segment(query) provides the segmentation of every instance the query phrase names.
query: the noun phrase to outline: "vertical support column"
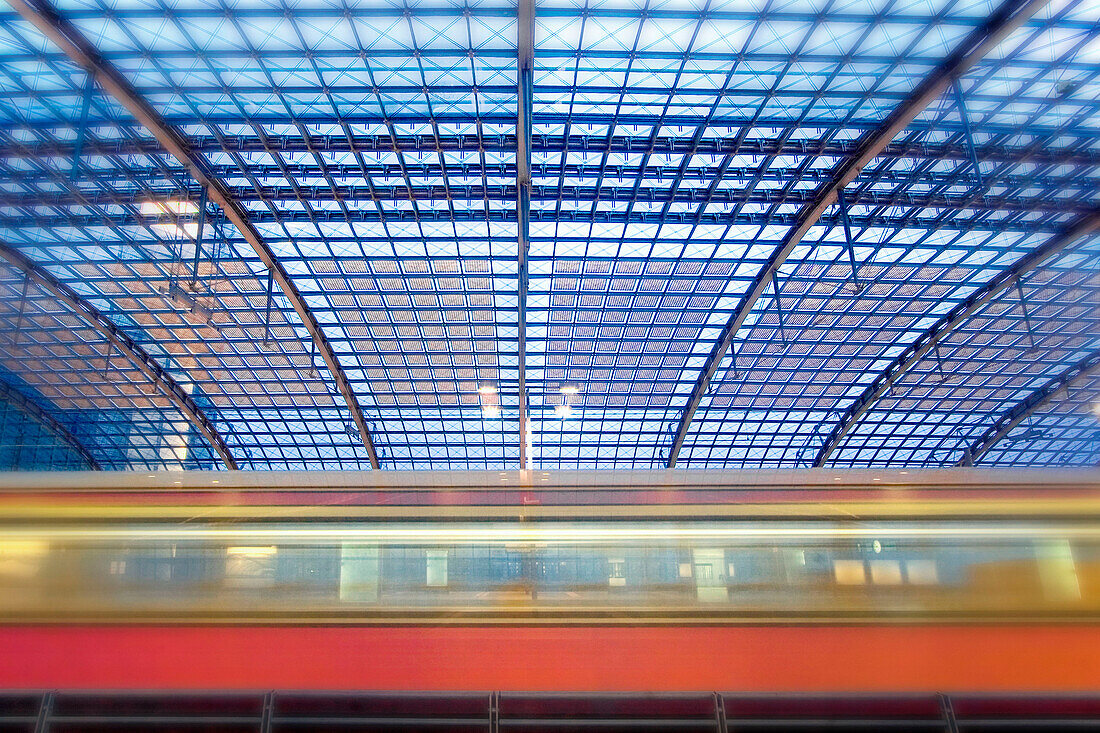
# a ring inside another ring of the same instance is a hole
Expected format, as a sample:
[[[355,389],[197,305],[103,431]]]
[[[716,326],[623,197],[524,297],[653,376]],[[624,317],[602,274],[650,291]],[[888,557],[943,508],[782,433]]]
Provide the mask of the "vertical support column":
[[[265,328],[264,333],[263,344],[266,348],[269,344],[271,333],[271,315],[273,296],[273,274],[269,269],[267,282],[265,312]]]
[[[786,344],[785,332],[778,280],[778,272],[772,278],[773,289],[778,322],[778,326],[781,342],[785,348]]]
[[[20,341],[20,336],[29,292],[30,278],[25,272],[24,274],[21,295],[15,325],[11,337],[11,341],[12,345],[18,345]]]
[[[490,693],[488,704],[488,733],[499,733],[500,729],[500,692],[496,691]]]
[[[940,709],[944,720],[946,733],[959,733],[959,728],[951,699],[947,695],[941,694],[938,697]]]
[[[15,450],[13,451],[10,469],[14,471],[19,469],[23,454],[23,447],[28,438],[26,421],[20,420],[18,424],[18,431],[15,437]]]
[[[1021,282],[1018,276],[1015,281],[1015,285],[1017,292],[1023,315],[1026,329],[1027,329],[1030,347],[1028,351],[1034,351],[1036,347],[1034,336],[1030,319],[1030,315],[1026,299],[1023,291]]]
[[[273,729],[273,722],[275,702],[275,691],[270,691],[264,695],[263,708],[260,727],[261,733],[271,733]]]
[[[518,105],[516,136],[517,140],[516,162],[517,168],[517,265],[518,275],[517,296],[518,408],[520,439],[520,470],[529,469],[532,465],[532,443],[525,374],[526,352],[526,305],[528,286],[528,265],[527,260],[530,238],[531,153],[530,146],[532,130],[533,88],[533,70],[534,0],[518,0]]]
[[[713,693],[715,709],[715,719],[716,733],[728,733],[728,727],[725,703],[724,698],[719,692]]]
[[[202,245],[204,238],[204,233],[207,211],[207,189],[204,187],[201,192],[199,204],[198,219],[197,229],[195,239],[195,251],[192,266],[192,291],[198,290],[199,274],[198,270],[202,252]]]
[[[46,693],[41,700],[38,714],[36,718],[34,733],[48,733],[50,728],[50,716],[52,715],[55,699],[55,693],[51,691]]]
[[[942,382],[946,380],[946,376],[943,366],[942,359],[939,348],[939,344],[938,342],[933,346],[938,372],[938,381]]]

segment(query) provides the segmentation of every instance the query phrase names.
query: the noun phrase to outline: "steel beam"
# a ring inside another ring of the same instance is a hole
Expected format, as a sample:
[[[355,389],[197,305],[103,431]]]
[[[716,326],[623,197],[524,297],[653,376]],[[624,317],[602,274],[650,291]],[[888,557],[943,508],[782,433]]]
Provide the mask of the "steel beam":
[[[831,205],[837,202],[838,192],[855,179],[866,165],[870,162],[932,102],[941,96],[955,78],[963,74],[1007,36],[1046,4],[1047,0],[1007,0],[989,19],[970,33],[960,46],[946,59],[876,128],[861,139],[854,154],[848,158],[835,170],[832,180],[820,189],[814,201],[803,208],[788,234],[772,253],[766,266],[760,271],[732,314],[708,357],[684,408],[667,463],[668,468],[674,467],[695,413],[707,392],[709,385],[732,341],[779,268]]]
[[[1025,211],[1006,211],[1008,217],[997,219],[977,213],[956,212],[962,214],[946,220],[930,212],[924,217],[884,215],[877,213],[851,218],[852,226],[863,228],[891,228],[898,227],[941,231],[1055,233],[1058,228],[1053,222],[1056,213],[1085,214],[1088,208],[1066,203],[1058,212],[1045,211],[1041,219],[1025,218]],[[552,209],[532,210],[529,219],[534,222],[685,224],[702,224],[728,226],[796,226],[798,214],[736,211],[701,214],[671,213],[664,216],[658,211],[642,211],[636,208],[630,212],[618,211],[564,210],[557,216]],[[483,209],[447,210],[422,210],[419,214],[410,210],[387,212],[380,218],[377,211],[365,209],[351,210],[347,216],[340,210],[317,211],[256,211],[253,218],[257,223],[322,222],[354,223],[365,222],[441,222],[517,222],[515,211],[493,209],[487,218]],[[136,221],[131,213],[109,213],[79,214],[70,212],[60,215],[43,216],[33,212],[11,214],[9,209],[0,208],[0,223],[9,227],[92,226],[108,222],[120,226],[133,225]],[[839,217],[830,216],[819,219],[821,226],[840,225]],[[315,235],[298,237],[299,241],[311,241],[321,239]],[[324,241],[340,241],[335,236]],[[428,237],[414,237],[419,242]]]
[[[822,467],[845,437],[858,422],[886,392],[963,322],[999,295],[1014,286],[1022,275],[1041,266],[1059,254],[1080,238],[1100,230],[1100,209],[1084,217],[992,279],[987,284],[957,305],[932,325],[892,361],[890,365],[872,381],[849,407],[819,449],[813,463],[815,467]]]
[[[969,117],[966,107],[963,90],[957,76],[952,82],[958,115],[961,121],[972,170],[976,179],[979,188],[983,185],[982,175],[974,141]]]
[[[102,335],[109,345],[121,353],[158,388],[209,442],[228,470],[236,470],[238,465],[218,430],[195,401],[145,349],[122,331],[117,326],[74,290],[8,244],[0,242],[0,257],[22,272],[25,278],[55,297],[86,323]]]
[[[1057,397],[1060,391],[1067,389],[1071,382],[1078,378],[1100,373],[1100,351],[1094,351],[1046,383],[1000,417],[974,442],[970,444],[964,453],[964,457],[955,466],[975,465],[1019,424]]]
[[[854,251],[854,243],[848,211],[848,204],[842,189],[837,190],[837,203],[844,231],[847,251],[851,269],[851,281],[856,293],[858,293],[862,290],[862,286],[859,280],[857,263]]]
[[[431,151],[480,152],[511,152],[516,146],[515,135],[485,135],[480,145],[476,134],[442,135],[437,139],[428,135],[381,136],[373,135],[315,137],[313,145],[322,145],[327,152],[392,152],[395,145],[402,152]],[[732,138],[701,138],[694,149],[698,155],[801,156],[849,157],[858,154],[858,140],[813,140],[746,137],[738,147]],[[693,149],[689,130],[681,137],[658,137],[650,143],[649,137],[638,137],[577,134],[564,135],[534,134],[531,140],[532,152],[559,152],[566,147],[595,153],[651,151],[655,154],[690,154]],[[1089,167],[1100,165],[1100,152],[1084,146],[1049,148],[1040,146],[989,142],[978,151],[980,162],[999,163],[1031,162],[1040,165],[1063,165]],[[269,146],[284,153],[309,153],[309,146],[300,136],[271,134],[263,141],[250,136],[226,135],[218,138],[208,135],[190,137],[191,149],[195,153],[246,152],[267,152]],[[914,141],[891,143],[878,156],[895,159],[970,161],[968,146]],[[17,145],[0,142],[0,158],[72,158],[76,147],[71,142],[55,141],[32,141]],[[141,138],[114,140],[86,140],[81,148],[88,155],[152,155],[164,152],[156,142]],[[420,175],[439,175],[440,165],[427,160],[406,162],[406,169]],[[373,162],[367,170],[378,177],[400,175],[400,164]],[[557,162],[532,165],[535,175],[553,177],[561,170]],[[252,169],[272,175],[283,172],[280,167],[270,163],[257,163]],[[490,164],[487,168],[501,176],[513,173],[511,163]],[[672,177],[679,167],[649,165],[646,170]],[[223,164],[211,168],[223,175],[240,173],[235,166]],[[312,164],[293,163],[286,166],[292,173],[308,169]],[[608,171],[635,171],[635,166],[607,166]],[[826,175],[828,171],[806,171],[807,180]],[[566,170],[575,176],[582,166],[572,163]],[[703,167],[705,177],[712,180],[715,167]],[[736,125],[741,123],[716,121],[712,124]],[[583,166],[585,171],[597,169],[595,164]],[[768,127],[786,128],[777,121]],[[346,168],[358,170],[359,166],[353,163]]]
[[[89,75],[82,92],[82,104],[80,121],[74,146],[70,176],[75,179],[80,165],[82,147],[87,136],[88,120],[92,97],[95,93],[93,76]]]
[[[367,201],[381,203],[408,200],[410,196],[419,200],[449,197],[474,208],[485,199],[513,199],[521,192],[514,186],[448,185],[414,186],[411,190],[403,186],[326,186],[294,186],[232,187],[231,194],[240,202],[294,202],[305,196],[311,201]],[[971,197],[954,194],[869,191],[846,203],[870,207],[893,206],[1007,212],[1063,212],[1089,208],[1083,196],[1079,199],[1013,195]],[[739,190],[717,191],[705,202],[693,188],[674,191],[653,187],[578,187],[564,188],[570,200],[579,202],[614,201],[703,204],[803,204],[811,201],[811,195],[803,192],[782,193],[771,190]],[[149,192],[131,189],[123,191],[67,193],[63,192],[0,192],[0,205],[18,208],[41,206],[134,205],[149,200]],[[554,203],[560,198],[557,186],[533,185],[526,191],[532,201]],[[153,184],[153,191],[168,197],[178,192],[180,188],[162,180]],[[3,174],[12,183],[38,183],[36,178]],[[843,225],[848,221],[846,209],[838,206],[837,215]],[[202,196],[203,189],[195,188],[190,195]],[[1001,186],[1014,183],[997,181]],[[622,218],[632,219],[628,211]],[[275,220],[269,212],[266,220]]]
[[[8,0],[10,5],[54,43],[75,63],[85,69],[106,92],[110,94],[143,126],[153,135],[164,149],[180,161],[207,192],[209,199],[222,208],[226,217],[240,232],[272,275],[298,314],[330,371],[338,390],[347,404],[373,467],[380,468],[376,451],[362,410],[339,361],[312,312],[284,267],[253,225],[245,208],[233,198],[225,184],[212,173],[209,165],[202,156],[193,150],[191,143],[177,128],[170,124],[90,42],[46,0]]]
[[[518,370],[518,408],[521,470],[529,468],[532,461],[531,450],[531,429],[525,377],[526,345],[526,306],[529,276],[527,259],[530,242],[530,206],[532,181],[531,170],[531,137],[532,133],[534,38],[534,0],[519,0],[517,49],[518,67],[518,88],[516,149],[517,191],[517,256],[518,278],[517,292],[518,322],[517,366]]]
[[[11,385],[0,381],[0,400],[13,405],[16,409],[47,428],[79,455],[88,465],[92,469],[98,471],[103,470],[101,465],[84,444],[64,425],[45,411],[39,404],[28,397]]]

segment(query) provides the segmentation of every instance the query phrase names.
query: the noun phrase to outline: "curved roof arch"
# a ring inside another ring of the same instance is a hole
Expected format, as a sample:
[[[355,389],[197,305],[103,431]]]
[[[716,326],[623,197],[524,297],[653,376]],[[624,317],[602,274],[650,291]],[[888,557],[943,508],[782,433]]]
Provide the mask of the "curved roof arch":
[[[1007,2],[986,22],[972,31],[944,62],[929,74],[896,109],[871,133],[857,140],[856,152],[843,160],[820,190],[799,214],[797,221],[769,256],[767,266],[758,272],[750,289],[745,293],[708,358],[685,407],[670,450],[667,467],[674,467],[694,414],[730,344],[769,284],[773,287],[777,304],[779,299],[779,270],[828,207],[836,205],[842,218],[851,266],[852,285],[857,289],[861,287],[854,253],[844,189],[925,107],[942,95],[949,85],[978,61],[1002,39],[1030,18],[1046,2]]]
[[[4,464],[6,468],[17,469],[28,463],[33,466],[57,469],[64,469],[74,465],[79,468],[101,471],[102,466],[83,443],[64,425],[32,399],[8,383],[0,381],[0,402],[3,406],[4,418],[0,432],[0,450],[13,453],[10,460]],[[16,410],[23,416],[45,428],[45,434],[38,436],[30,435],[20,420],[14,419],[8,413],[9,408]],[[57,443],[63,444],[78,459],[74,462],[68,455],[57,456],[55,452]],[[8,447],[8,432],[14,426],[16,434],[13,447]],[[48,455],[41,455],[48,450]]]
[[[963,456],[958,465],[968,466],[977,464],[1003,440],[1010,436],[1015,429],[1056,398],[1060,390],[1068,392],[1075,380],[1086,379],[1100,371],[1100,351],[1094,351],[1056,376],[1000,417],[980,436],[964,449]],[[1014,440],[1020,440],[1026,437],[1022,435]],[[1029,426],[1029,430],[1035,432],[1035,428]]]
[[[901,352],[885,370],[872,381],[849,407],[841,419],[824,439],[813,460],[814,467],[823,466],[851,428],[885,394],[891,392],[910,370],[916,367],[930,351],[937,360],[937,367],[943,368],[937,345],[957,327],[1000,295],[1015,286],[1022,292],[1021,280],[1029,273],[1055,257],[1082,238],[1093,234],[1100,226],[1100,211],[1083,217],[1061,233],[1056,235],[1008,268],[1002,271],[939,319]],[[1021,301],[1020,308],[1026,308],[1026,302]]]
[[[267,269],[269,280],[277,281],[301,320],[329,370],[361,436],[373,468],[379,467],[376,451],[360,406],[347,381],[342,367],[332,351],[311,310],[279,261],[252,224],[247,213],[217,177],[212,176],[204,159],[192,152],[189,141],[164,119],[100,53],[67,21],[48,4],[15,0],[12,5],[75,62],[85,68],[89,76],[86,94],[92,93],[93,82],[97,83],[116,98],[157,140],[167,151],[188,168],[202,189],[202,202],[208,195],[252,247]],[[229,457],[226,464],[235,469],[235,462]]]
[[[214,448],[227,469],[236,471],[237,463],[224,439],[197,403],[155,359],[139,344],[120,331],[118,327],[78,294],[5,243],[0,241],[0,258],[21,272],[26,284],[33,282],[36,287],[54,297],[102,336],[108,347],[116,349],[156,388],[164,394],[175,408],[181,412]],[[19,333],[25,306],[21,297],[19,315],[14,332]]]
[[[809,466],[824,448],[832,465],[952,464],[1003,416],[1098,347],[1095,236],[1081,236],[1020,279],[1027,317],[1010,286],[957,320],[935,349],[915,354],[939,322],[1100,206],[1100,23],[1078,4],[939,0],[915,4],[878,0],[858,8],[827,0],[711,0],[694,7],[658,0],[508,0],[365,3],[331,0],[266,4],[85,0],[33,1],[87,40],[86,57],[97,56],[187,147],[174,151],[133,109],[102,93],[49,37],[9,9],[0,9],[0,236],[106,315],[188,387],[243,468],[608,468]],[[191,430],[102,377],[103,353],[72,360],[65,375],[41,387],[42,405],[80,437],[83,421],[127,440]],[[991,464],[1094,463],[1095,413],[1055,397],[1039,403],[984,455]],[[59,349],[60,329],[22,325],[23,348]],[[1020,21],[972,55],[1000,14]],[[8,359],[13,385],[36,380],[26,364]],[[157,450],[141,448],[129,465],[151,465]],[[1088,376],[1074,379],[1074,394],[1092,400]],[[125,466],[127,451],[109,452],[108,467]]]

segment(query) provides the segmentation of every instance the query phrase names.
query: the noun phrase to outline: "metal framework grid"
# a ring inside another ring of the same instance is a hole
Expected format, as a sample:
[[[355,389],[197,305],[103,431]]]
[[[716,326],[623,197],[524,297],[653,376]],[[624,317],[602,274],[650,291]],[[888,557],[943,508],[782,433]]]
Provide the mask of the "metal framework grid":
[[[1100,701],[1094,696],[1009,696],[878,694],[783,695],[718,693],[626,694],[490,692],[434,693],[245,692],[227,693],[125,693],[64,691],[0,693],[0,723],[5,730],[45,733],[49,731],[112,731],[124,729],[249,733],[406,730],[480,733],[600,730],[620,732],[660,730],[711,731],[715,733],[744,730],[789,732],[882,730],[964,732],[1091,730],[1100,722]]]
[[[0,12],[0,240],[68,287],[142,349],[187,395],[177,399],[15,268],[0,270],[0,380],[68,432],[103,468],[222,468],[208,424],[240,468],[368,468],[403,469],[601,468],[946,465],[1093,465],[1099,460],[1100,330],[1100,15],[1094,2],[747,0],[598,2],[594,0],[252,3],[145,0],[15,0]],[[111,72],[161,119],[216,185],[206,185],[121,98]],[[40,467],[76,467],[63,436],[41,442]],[[239,209],[288,280],[270,268],[217,197]],[[96,54],[96,68],[55,41],[58,27]],[[945,317],[986,290],[993,295],[959,319]],[[1061,236],[1065,246],[1032,266],[1028,257]]]

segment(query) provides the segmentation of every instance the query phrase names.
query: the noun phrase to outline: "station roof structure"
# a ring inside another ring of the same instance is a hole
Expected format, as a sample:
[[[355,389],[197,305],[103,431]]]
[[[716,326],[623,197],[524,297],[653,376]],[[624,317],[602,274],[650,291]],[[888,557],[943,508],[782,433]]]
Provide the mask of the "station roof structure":
[[[136,469],[562,469],[1096,465],[1100,452],[1100,8],[1095,0],[409,0],[12,0],[0,12],[0,455],[9,467]]]

